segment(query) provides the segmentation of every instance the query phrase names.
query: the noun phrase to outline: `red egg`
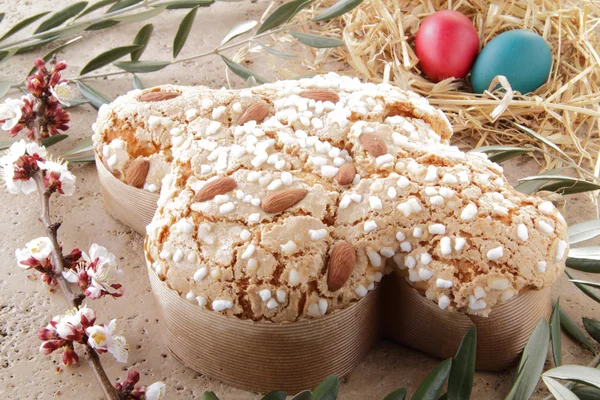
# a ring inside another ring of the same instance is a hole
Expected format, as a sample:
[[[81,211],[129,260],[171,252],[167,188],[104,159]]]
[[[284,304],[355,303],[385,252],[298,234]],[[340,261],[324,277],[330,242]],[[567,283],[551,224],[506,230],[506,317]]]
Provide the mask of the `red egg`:
[[[479,40],[477,32],[471,20],[460,12],[452,10],[445,10],[434,13],[425,19],[417,32],[415,45],[416,49],[416,54],[419,59],[422,71],[432,80],[437,82],[450,77],[461,78],[465,77],[471,68],[479,51]]]

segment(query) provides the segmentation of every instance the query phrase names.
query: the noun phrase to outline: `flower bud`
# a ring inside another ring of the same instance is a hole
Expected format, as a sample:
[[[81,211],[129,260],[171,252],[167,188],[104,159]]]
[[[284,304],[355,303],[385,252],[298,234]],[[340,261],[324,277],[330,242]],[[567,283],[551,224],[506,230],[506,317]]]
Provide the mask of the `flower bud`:
[[[58,72],[63,70],[67,68],[67,63],[63,60],[61,60],[56,63],[52,69],[52,72]]]
[[[127,382],[132,383],[130,384],[134,385],[139,382],[140,376],[139,372],[136,370],[132,370],[128,372],[127,378]]]
[[[40,352],[45,353],[43,354],[48,355],[50,354],[54,351],[58,349],[63,345],[63,341],[59,340],[54,340],[50,341],[46,341],[41,344],[40,348]]]
[[[39,69],[44,68],[45,68],[45,62],[41,57],[40,59],[39,57],[34,60],[34,66]]]
[[[61,78],[61,76],[58,72],[54,72],[50,77],[49,86],[54,86],[58,84]]]
[[[79,362],[79,357],[71,347],[66,347],[63,356],[62,361],[63,359],[63,364],[67,366],[70,366]]]
[[[43,341],[45,341],[53,339],[57,339],[57,337],[54,331],[44,327],[38,331],[38,338]]]

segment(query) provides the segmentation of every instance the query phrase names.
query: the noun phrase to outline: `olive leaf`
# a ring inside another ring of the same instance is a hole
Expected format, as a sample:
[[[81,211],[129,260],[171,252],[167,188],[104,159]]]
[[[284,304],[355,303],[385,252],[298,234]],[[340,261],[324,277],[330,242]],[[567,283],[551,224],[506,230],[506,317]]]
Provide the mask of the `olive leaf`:
[[[180,1],[169,1],[157,4],[151,7],[166,7],[166,9],[188,9],[198,7],[205,7],[209,6],[214,3],[214,0],[184,0]]]
[[[229,69],[234,73],[242,78],[246,80],[251,77],[255,78],[257,82],[264,83],[268,82],[267,80],[249,69],[237,63],[222,55],[221,57]]]
[[[327,9],[322,13],[316,16],[314,20],[317,21],[324,21],[329,20],[344,14],[349,11],[361,4],[364,0],[339,0],[337,3]]]
[[[553,175],[539,175],[537,176],[532,176],[520,179],[519,182],[540,181],[544,183],[536,190],[542,190],[554,192],[565,195],[580,193],[597,190],[600,190],[600,185],[587,181],[567,176]],[[553,182],[555,183],[548,183]]]
[[[102,53],[94,58],[85,65],[80,72],[80,75],[84,75],[88,73],[111,63],[129,54],[140,47],[137,45],[130,45],[114,48]]]
[[[582,247],[571,249],[569,251],[569,257],[574,258],[584,258],[596,260],[600,260],[600,246],[593,246],[591,247]]]
[[[589,350],[594,351],[594,348],[592,344],[583,333],[579,328],[575,322],[571,319],[561,307],[559,307],[560,321],[562,328],[573,338],[589,349]]]
[[[133,44],[140,46],[137,50],[130,53],[131,61],[138,61],[141,56],[145,50],[149,42],[151,36],[154,29],[153,24],[145,25],[139,30],[134,39]]]
[[[566,260],[566,266],[570,268],[590,273],[600,273],[600,260],[596,260],[583,258],[574,258],[568,257]]]
[[[583,324],[585,329],[591,337],[599,343],[600,343],[600,322],[595,320],[583,317]]]
[[[87,155],[89,156],[85,156],[73,158],[64,159],[70,163],[91,163],[95,162],[95,156],[93,155]]]
[[[53,145],[62,141],[68,137],[69,136],[64,134],[60,134],[58,135],[52,136],[42,139],[42,143],[45,147],[49,147]],[[10,147],[15,142],[11,140],[6,140],[8,141],[1,141],[0,144],[0,150],[4,150]]]
[[[46,12],[42,12],[22,20],[9,29],[1,38],[0,36],[0,42],[18,32],[49,13],[47,10]]]
[[[134,73],[143,73],[154,72],[162,69],[170,65],[172,63],[168,61],[118,61],[113,64],[123,70]]]
[[[138,22],[146,20],[154,17],[162,13],[165,9],[165,7],[156,7],[139,13],[122,16],[115,16],[110,19],[116,20],[120,22]]]
[[[295,395],[291,400],[312,400],[312,392],[308,390],[305,390]]]
[[[9,59],[15,54],[16,54],[19,49],[18,47],[14,47],[8,50],[0,51],[0,63],[6,62]]]
[[[460,400],[469,399],[472,390],[475,370],[477,342],[477,331],[476,326],[473,326],[462,339],[460,346],[452,362],[448,383],[447,400]]]
[[[67,159],[70,158],[78,158],[83,157],[87,153],[93,151],[93,143],[91,137],[86,137],[77,143],[73,148],[66,152],[61,155],[61,158]]]
[[[566,159],[570,159],[567,154],[562,151],[558,146],[551,141],[545,138],[536,132],[527,127],[517,123],[513,121],[506,120],[511,124],[519,129],[528,135],[542,142],[548,146],[552,148],[558,152]]]
[[[312,397],[313,400],[336,400],[338,396],[339,386],[339,378],[334,375],[328,377],[322,382],[313,390]]]
[[[407,392],[405,388],[400,388],[391,393],[386,396],[383,400],[405,400]]]
[[[261,399],[264,400],[285,400],[286,398],[286,392],[280,391],[273,391],[268,393]]]
[[[600,294],[597,293],[580,282],[584,282],[577,279],[577,277],[570,272],[565,270],[565,273],[575,285],[577,287],[585,294],[597,302],[600,303]]]
[[[571,245],[577,243],[588,240],[600,235],[600,219],[593,219],[585,222],[569,226],[568,229],[569,242]]]
[[[272,47],[267,46],[261,42],[257,43],[266,51],[271,54],[284,59],[296,59],[296,56],[292,54],[285,53],[276,49]]]
[[[116,20],[110,19],[106,19],[108,20],[101,21],[97,23],[93,24],[89,26],[84,30],[88,31],[92,31],[99,30],[114,26],[120,23],[121,22]]]
[[[59,38],[60,35],[54,35],[54,36],[41,40],[35,42],[31,44],[27,45],[17,48],[16,52],[13,54],[23,54],[42,47],[49,43],[53,42],[54,41]]]
[[[86,8],[88,1],[83,1],[71,5],[64,8],[52,14],[49,18],[42,22],[34,32],[34,34],[45,32],[62,24],[73,17],[77,15]]]
[[[413,396],[412,395],[411,400],[437,400],[444,385],[449,376],[452,364],[452,359],[447,359],[439,364],[434,368],[430,372],[417,389]]]
[[[119,1],[108,9],[106,13],[109,14],[116,11],[130,7],[134,5],[142,2],[144,0],[119,0]]]
[[[110,4],[114,4],[117,0],[101,0],[89,6],[84,10],[75,18],[76,20],[99,9]]]
[[[11,87],[11,83],[8,81],[0,81],[0,98],[4,97]]]
[[[545,376],[541,376],[544,382],[554,397],[558,400],[580,400],[571,390],[555,379]]]
[[[517,391],[522,384],[525,374],[525,369],[528,363],[528,359],[524,359],[523,363],[521,367],[517,369],[517,373],[514,377],[512,385],[509,392],[505,398],[505,400],[510,400],[515,399],[520,400],[515,397]]]
[[[134,89],[138,89],[140,90],[145,88],[141,81],[137,76],[138,75],[134,74],[132,76],[132,86]]]
[[[222,46],[236,37],[245,33],[249,31],[255,27],[259,23],[254,20],[249,20],[247,21],[243,21],[237,24],[230,29],[224,37],[220,44]]]
[[[209,392],[204,392],[203,397],[202,395],[202,400],[219,400],[219,399],[214,392],[208,391]]]
[[[560,314],[559,309],[560,305],[560,297],[559,297],[553,307],[552,312],[550,319],[551,341],[553,359],[555,366],[562,365],[562,354],[561,335]]]
[[[526,181],[528,182],[523,182],[513,187],[518,191],[525,194],[530,194],[536,192],[540,187],[544,185],[545,181]],[[539,174],[539,176],[544,176],[555,175],[563,171],[568,168],[562,167],[564,168],[559,168],[550,170],[543,173]]]
[[[54,48],[49,51],[42,57],[45,62],[47,62],[56,54],[71,44],[81,39],[82,37],[83,36],[78,36],[66,42],[65,43]],[[35,71],[37,67],[33,66],[26,76],[28,76],[32,75]]]
[[[92,87],[80,81],[76,81],[77,86],[81,93],[85,98],[89,100],[92,106],[97,109],[104,104],[110,103],[111,101],[108,97]]]
[[[322,36],[318,35],[307,34],[299,32],[290,32],[290,34],[300,42],[308,46],[315,48],[331,48],[338,47],[344,45],[343,41],[336,39]]]
[[[198,8],[199,7],[195,7],[183,18],[180,24],[173,43],[173,58],[176,58],[182,49],[188,37],[192,27]]]
[[[507,396],[506,400],[513,399],[519,400],[529,398],[535,389],[540,378],[548,352],[548,346],[550,338],[550,332],[548,322],[543,318],[541,318],[529,339],[516,370],[523,370],[522,378],[519,382],[515,381],[511,389],[512,397]]]
[[[580,280],[573,280],[572,278],[571,282],[578,284],[589,286],[593,288],[595,288],[600,289],[600,284],[599,282],[595,282]]]
[[[270,14],[259,28],[256,34],[260,34],[262,33],[276,28],[287,22],[292,18],[305,7],[313,1],[311,0],[294,0],[280,6],[271,14]]]
[[[0,14],[0,23],[1,23],[5,16],[5,13],[3,12],[1,13]]]
[[[89,103],[91,102],[87,99],[83,98],[77,98],[70,100],[68,106],[64,105],[63,104],[63,108],[70,108],[85,104]]]
[[[483,146],[471,150],[468,152],[474,152],[485,153],[490,161],[498,163],[502,162],[514,157],[528,153],[532,151],[531,149],[522,148],[513,146]]]
[[[576,386],[572,388],[572,392],[578,396],[579,400],[596,400],[600,399],[600,389],[594,388],[596,387],[582,386]]]
[[[599,388],[600,388],[600,370],[595,368],[578,365],[563,365],[544,372],[543,376],[552,378],[568,380],[582,383]]]

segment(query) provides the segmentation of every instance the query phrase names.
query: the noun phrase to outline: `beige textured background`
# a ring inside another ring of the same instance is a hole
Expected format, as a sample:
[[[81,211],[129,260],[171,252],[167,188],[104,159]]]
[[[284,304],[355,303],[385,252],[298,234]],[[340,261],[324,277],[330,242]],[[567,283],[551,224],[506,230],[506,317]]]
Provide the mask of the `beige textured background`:
[[[142,237],[111,218],[103,209],[95,169],[90,164],[72,166],[78,180],[75,196],[55,199],[52,204],[53,213],[65,222],[58,233],[66,251],[76,247],[87,249],[94,242],[105,246],[116,255],[125,274],[126,295],[120,299],[104,299],[87,303],[98,312],[98,322],[107,322],[112,318],[118,318],[118,326],[123,329],[131,348],[128,364],[118,364],[109,354],[101,357],[112,380],[124,377],[128,368],[138,368],[146,385],[160,379],[168,385],[168,399],[200,399],[204,390],[214,390],[223,400],[256,399],[261,397],[228,386],[181,366],[170,354],[160,339],[154,306],[143,262]],[[27,273],[16,266],[14,251],[33,238],[44,235],[42,227],[37,221],[39,209],[36,196],[10,195],[1,191],[0,196],[0,231],[2,235],[0,274],[0,397],[4,399],[101,399],[101,394],[87,365],[57,370],[60,365],[60,354],[45,356],[38,351],[39,343],[35,333],[54,315],[64,312],[65,304],[60,294],[52,293],[39,281],[27,280]],[[352,374],[342,379],[340,399],[357,400],[380,399],[394,389],[406,386],[411,394],[431,368],[440,361],[384,340],[377,345]],[[181,57],[212,49],[232,25],[244,19],[258,19],[269,2],[265,0],[236,3],[220,3],[199,10],[191,35]],[[217,88],[226,84],[223,64],[217,56],[175,65],[157,73],[140,76],[146,86],[167,83],[194,85],[199,84]],[[67,49],[61,56],[70,64],[65,76],[72,76],[95,55],[105,50],[131,42],[139,28],[147,21],[85,34],[85,38]],[[178,24],[186,10],[164,12],[152,21],[156,28],[144,59],[170,59],[172,42]],[[554,287],[554,297],[561,295],[561,304],[572,318],[599,316],[597,306],[563,277]],[[0,0],[0,11],[7,14],[0,26],[0,33],[27,16],[49,9],[57,9],[75,1],[57,0],[50,2]],[[480,373],[476,375],[472,399],[502,399],[511,383],[511,372],[499,373]],[[51,149],[53,154],[60,154],[70,148],[80,139],[91,134],[90,127],[96,116],[96,111],[88,105],[72,109],[71,137]],[[30,68],[32,60],[41,52],[19,56],[0,66],[0,79],[21,80]],[[566,218],[571,224],[595,217],[595,210],[584,196],[570,197],[567,202]],[[593,356],[563,334],[563,359],[565,363],[588,363]],[[121,76],[90,83],[113,97],[131,89],[131,77]],[[504,166],[511,180],[537,172],[538,166],[533,162],[520,164],[516,161]],[[539,389],[534,398],[542,398],[548,393]],[[3,132],[2,141],[9,136]]]

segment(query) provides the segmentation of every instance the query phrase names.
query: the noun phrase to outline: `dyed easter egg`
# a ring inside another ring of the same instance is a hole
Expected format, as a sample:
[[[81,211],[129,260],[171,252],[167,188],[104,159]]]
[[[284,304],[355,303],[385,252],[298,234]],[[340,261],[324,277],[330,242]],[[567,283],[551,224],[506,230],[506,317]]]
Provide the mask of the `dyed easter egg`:
[[[505,76],[514,90],[524,94],[534,91],[546,81],[550,72],[552,61],[552,57],[549,45],[539,34],[526,30],[512,30],[500,34],[490,41],[482,50],[476,60],[471,73],[471,81],[474,92],[482,93],[487,90],[494,77],[498,75]]]
[[[471,68],[479,49],[479,40],[477,32],[470,19],[458,11],[450,10],[443,10],[435,13],[427,17],[420,26],[415,39],[415,48],[416,54],[419,59],[419,66],[428,78],[436,82],[443,80],[450,77],[461,78],[465,77]]]

